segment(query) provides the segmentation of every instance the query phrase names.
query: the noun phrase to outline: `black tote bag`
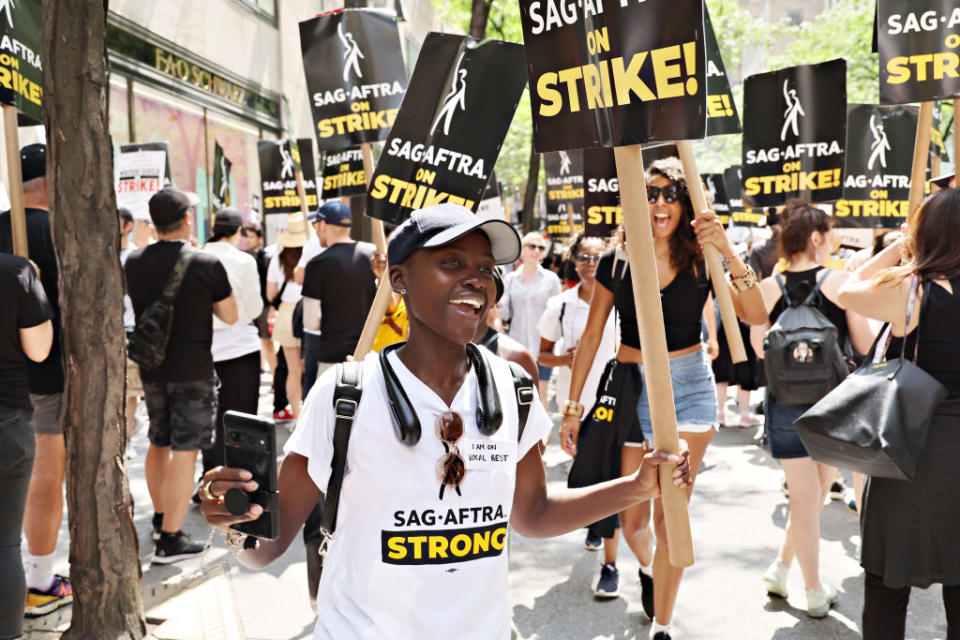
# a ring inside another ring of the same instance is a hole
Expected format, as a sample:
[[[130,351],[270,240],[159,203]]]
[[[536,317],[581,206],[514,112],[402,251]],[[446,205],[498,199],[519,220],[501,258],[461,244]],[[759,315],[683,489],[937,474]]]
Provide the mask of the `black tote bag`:
[[[881,332],[863,366],[848,377],[794,422],[798,434],[812,458],[818,462],[883,478],[911,480],[926,444],[930,423],[938,405],[946,398],[947,390],[940,382],[905,357],[906,339],[905,335],[899,358],[881,361],[889,342],[891,328],[888,324]],[[917,276],[913,278],[907,312],[907,328],[916,300]],[[924,284],[920,321],[930,296],[930,281]],[[920,339],[920,328],[918,323],[916,347]],[[914,362],[918,355],[915,347]]]

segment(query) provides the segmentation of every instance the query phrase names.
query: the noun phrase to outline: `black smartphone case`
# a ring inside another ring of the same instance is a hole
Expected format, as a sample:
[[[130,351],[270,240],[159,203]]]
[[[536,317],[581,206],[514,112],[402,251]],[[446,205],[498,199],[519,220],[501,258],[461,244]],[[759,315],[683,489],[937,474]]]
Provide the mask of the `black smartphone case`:
[[[278,514],[279,496],[277,486],[277,447],[274,427],[273,423],[260,417],[235,411],[227,411],[224,416],[224,431],[225,461],[227,466],[249,470],[258,484],[258,490],[248,494],[251,504],[259,504],[265,509],[258,520],[231,525],[232,529],[260,538],[275,540],[278,535]]]

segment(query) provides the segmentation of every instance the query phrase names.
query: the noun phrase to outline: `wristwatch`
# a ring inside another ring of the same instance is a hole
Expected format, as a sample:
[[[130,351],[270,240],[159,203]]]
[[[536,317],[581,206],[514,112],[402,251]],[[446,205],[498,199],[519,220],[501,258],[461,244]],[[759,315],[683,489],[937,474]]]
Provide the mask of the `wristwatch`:
[[[575,401],[569,400],[564,404],[563,415],[566,417],[572,417],[581,418],[583,415],[585,410],[584,405]]]

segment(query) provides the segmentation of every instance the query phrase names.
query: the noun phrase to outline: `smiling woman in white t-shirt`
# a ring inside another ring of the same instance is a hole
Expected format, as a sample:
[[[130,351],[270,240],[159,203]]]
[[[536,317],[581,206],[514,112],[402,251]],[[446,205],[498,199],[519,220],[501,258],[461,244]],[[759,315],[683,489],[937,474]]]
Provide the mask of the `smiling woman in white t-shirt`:
[[[519,236],[505,221],[481,220],[459,205],[443,204],[416,212],[392,234],[388,251],[390,283],[406,302],[410,324],[408,341],[382,357],[372,353],[363,362],[363,391],[351,431],[337,519],[337,535],[326,558],[317,596],[316,639],[455,637],[459,640],[510,638],[506,547],[507,524],[524,536],[543,537],[561,535],[659,494],[656,464],[679,463],[673,477],[680,487],[689,483],[687,455],[649,454],[636,474],[593,487],[548,494],[538,444],[551,422],[535,393],[521,438],[512,375],[507,362],[487,351],[467,347],[495,298],[493,267],[517,259]],[[316,382],[289,442],[279,476],[279,535],[276,541],[261,540],[255,549],[233,541],[238,559],[248,567],[263,568],[283,553],[325,491],[330,478],[335,419],[333,405],[336,369],[330,369]],[[254,504],[243,518],[230,516],[221,498],[230,488],[257,489],[246,470],[223,468],[205,474],[202,507],[209,523],[225,530],[230,524],[256,519],[263,510]],[[402,387],[410,413],[401,423],[396,419],[385,378]],[[498,397],[501,412],[478,410],[494,406],[491,395]]]

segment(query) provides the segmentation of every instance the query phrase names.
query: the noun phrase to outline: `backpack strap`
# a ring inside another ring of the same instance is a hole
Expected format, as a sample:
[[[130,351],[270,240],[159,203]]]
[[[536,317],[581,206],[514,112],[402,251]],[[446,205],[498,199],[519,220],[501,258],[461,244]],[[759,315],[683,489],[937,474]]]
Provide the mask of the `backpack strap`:
[[[775,281],[778,285],[781,291],[784,302],[787,307],[791,307],[795,305],[791,300],[789,294],[782,276],[779,273],[774,275]]]
[[[816,298],[820,293],[820,288],[832,271],[830,268],[824,268],[822,273],[816,282],[815,285],[802,304],[805,305],[813,305]]]
[[[523,367],[516,363],[508,361],[513,380],[518,409],[518,435],[517,440],[519,444],[522,437],[534,396],[534,387],[532,378]]]
[[[324,497],[320,526],[327,544],[335,532],[340,493],[345,469],[347,452],[350,434],[362,393],[363,367],[362,361],[340,363],[336,365],[336,384],[333,400],[333,407],[336,420],[333,441],[334,448],[331,474]]]
[[[159,299],[160,302],[168,306],[172,306],[181,285],[186,272],[193,260],[200,253],[193,249],[189,243],[183,242],[182,246]]]

